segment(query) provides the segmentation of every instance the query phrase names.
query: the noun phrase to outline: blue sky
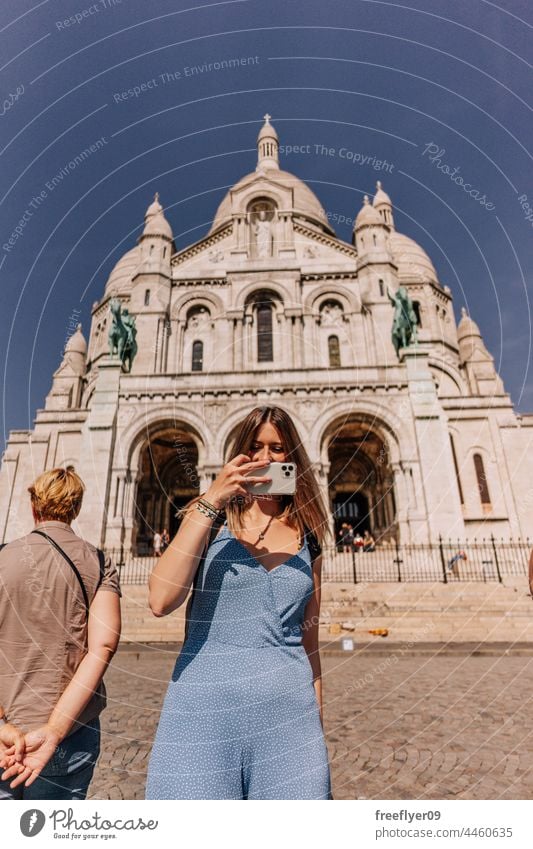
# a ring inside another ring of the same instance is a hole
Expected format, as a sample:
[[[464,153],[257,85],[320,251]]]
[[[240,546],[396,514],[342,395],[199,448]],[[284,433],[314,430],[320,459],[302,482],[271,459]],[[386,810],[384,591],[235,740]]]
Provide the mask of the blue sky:
[[[533,382],[529,368],[531,335],[530,286],[533,250],[533,191],[531,160],[531,5],[525,0],[447,0],[410,0],[404,4],[379,0],[238,0],[200,4],[192,0],[96,0],[47,0],[33,5],[25,0],[3,0],[0,24],[3,105],[0,110],[1,286],[2,438],[12,428],[31,428],[36,409],[42,406],[75,315],[89,334],[91,304],[101,296],[108,274],[121,255],[136,243],[146,208],[158,189],[180,249],[204,235],[227,188],[256,166],[256,135],[268,110],[284,145],[310,145],[310,152],[282,156],[282,166],[308,182],[330,214],[353,218],[379,178],[394,202],[396,227],[418,241],[432,257],[442,283],[452,288],[456,317],[464,304],[478,323],[518,411],[533,412]],[[440,160],[479,192],[473,198],[431,161],[429,145],[438,146]],[[238,58],[250,60],[234,68],[209,71],[208,64]],[[99,147],[76,168],[68,168],[74,157],[100,139]],[[350,241],[350,226],[336,226],[337,236]],[[373,164],[385,160],[393,167],[377,171]],[[330,156],[315,152],[323,145],[336,151]]]

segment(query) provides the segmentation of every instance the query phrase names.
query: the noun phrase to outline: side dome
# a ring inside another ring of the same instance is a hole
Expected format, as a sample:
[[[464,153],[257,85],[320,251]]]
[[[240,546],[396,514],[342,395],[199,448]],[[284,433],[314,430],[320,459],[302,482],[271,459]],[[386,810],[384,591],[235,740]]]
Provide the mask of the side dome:
[[[125,254],[122,257],[116,264],[111,272],[105,287],[105,296],[109,295],[128,294],[131,290],[132,278],[140,262],[140,247],[137,245]]]
[[[480,330],[477,324],[469,315],[464,307],[461,308],[461,319],[458,326],[457,331],[458,340],[461,341],[470,337],[482,338]]]
[[[389,245],[393,259],[398,268],[398,275],[401,282],[412,282],[429,280],[438,284],[437,273],[430,258],[421,246],[408,236],[397,232],[391,232],[389,236]]]
[[[370,203],[368,195],[365,195],[363,205],[355,220],[354,227],[354,231],[361,227],[370,225],[377,226],[383,226],[384,222],[379,213]]]
[[[85,356],[87,352],[87,343],[82,332],[82,325],[78,323],[76,330],[69,338],[66,344],[64,351],[65,354],[69,353],[80,354]]]
[[[159,200],[159,193],[156,191],[153,201],[146,210],[145,217],[145,224],[142,236],[162,236],[172,240],[173,236],[172,229],[164,214],[163,208]]]
[[[319,225],[330,234],[334,234],[322,205],[312,190],[300,179],[289,172],[277,169],[270,169],[266,172],[255,171],[248,174],[239,180],[227,193],[220,204],[215,215],[209,234],[213,233],[232,221],[232,191],[244,188],[256,181],[258,185],[258,191],[262,191],[265,186],[265,179],[293,191],[293,212]]]

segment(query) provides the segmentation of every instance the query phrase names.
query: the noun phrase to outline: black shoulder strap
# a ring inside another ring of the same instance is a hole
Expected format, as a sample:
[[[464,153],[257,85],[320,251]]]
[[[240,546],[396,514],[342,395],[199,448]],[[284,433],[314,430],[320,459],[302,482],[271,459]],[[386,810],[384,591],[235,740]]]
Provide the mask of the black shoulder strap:
[[[105,572],[105,554],[103,550],[97,548],[97,553],[99,564],[99,577],[96,589],[97,592],[102,582]]]
[[[76,566],[66,553],[52,538],[42,531],[34,530],[32,533],[36,534],[44,538],[58,551],[69,565],[75,574],[80,586],[82,593],[87,616],[89,613],[89,601],[87,592],[80,573]]]
[[[307,540],[312,563],[319,557],[322,552],[322,548],[314,532],[309,529],[306,529],[305,534]]]
[[[202,566],[209,548],[216,536],[221,526],[225,520],[225,514],[222,513],[214,520],[209,534],[208,540],[194,576],[190,594],[187,602],[185,616],[185,623],[184,642],[186,641],[189,628],[189,621],[194,595],[196,591]]]

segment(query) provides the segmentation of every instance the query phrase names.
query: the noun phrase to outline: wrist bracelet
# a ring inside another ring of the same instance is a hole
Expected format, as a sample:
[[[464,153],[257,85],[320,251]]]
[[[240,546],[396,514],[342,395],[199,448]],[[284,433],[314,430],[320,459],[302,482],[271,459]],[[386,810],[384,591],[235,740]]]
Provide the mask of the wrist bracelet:
[[[210,519],[214,520],[218,515],[218,511],[211,509],[205,507],[201,502],[196,502],[196,509],[204,515],[208,516]]]
[[[204,498],[203,497],[199,499],[199,501],[203,506],[212,511],[218,515],[222,511],[215,506]]]

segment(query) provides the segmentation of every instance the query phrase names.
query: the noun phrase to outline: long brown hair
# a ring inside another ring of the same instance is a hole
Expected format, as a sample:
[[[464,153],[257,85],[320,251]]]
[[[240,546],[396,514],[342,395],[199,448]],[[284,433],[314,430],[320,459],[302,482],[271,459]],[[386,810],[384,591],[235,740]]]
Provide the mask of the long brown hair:
[[[293,422],[287,412],[277,406],[261,406],[253,409],[240,424],[228,462],[241,454],[251,455],[251,447],[258,430],[263,424],[270,423],[279,431],[286,458],[297,466],[297,482],[295,495],[282,495],[282,511],[279,516],[287,519],[288,524],[297,529],[302,540],[306,529],[312,531],[322,546],[330,534],[328,513],[309,458]],[[242,530],[242,517],[252,502],[239,496],[227,502],[225,509],[229,529],[233,532]],[[184,512],[198,500],[194,499],[184,508]]]

